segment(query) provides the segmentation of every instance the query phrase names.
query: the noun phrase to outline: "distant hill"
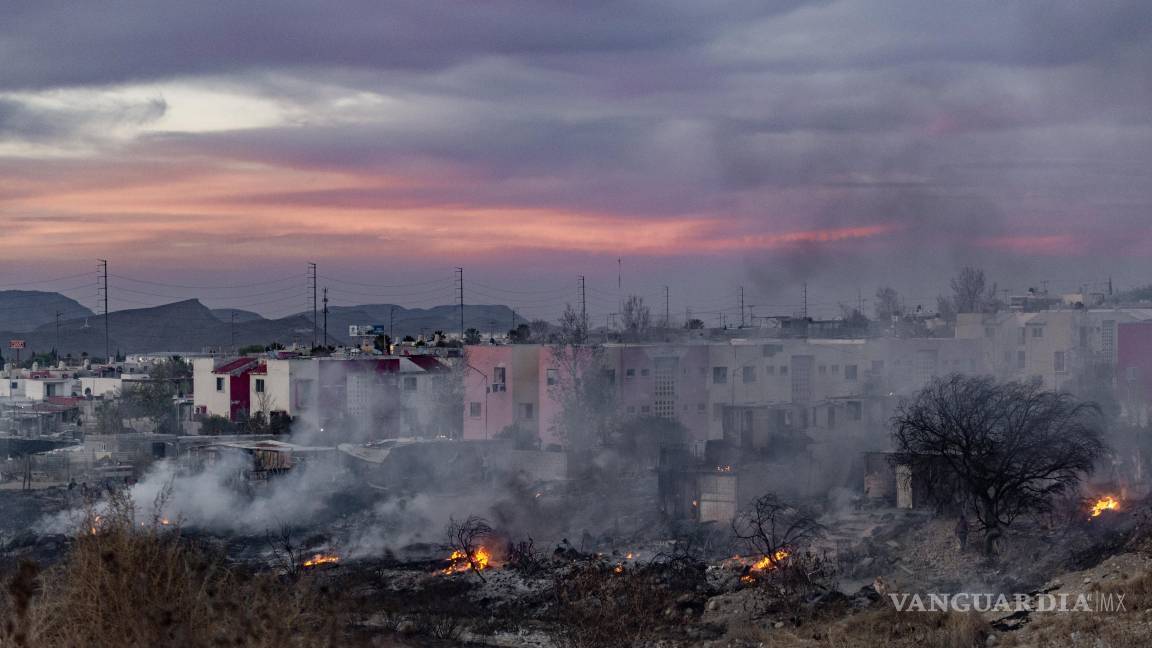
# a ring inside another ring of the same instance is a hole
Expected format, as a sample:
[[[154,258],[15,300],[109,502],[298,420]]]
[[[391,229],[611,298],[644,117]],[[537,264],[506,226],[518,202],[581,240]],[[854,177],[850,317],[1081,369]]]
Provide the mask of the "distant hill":
[[[33,330],[40,326],[50,323],[54,324],[57,311],[61,314],[61,319],[70,319],[92,315],[92,311],[74,300],[58,293],[38,291],[8,290],[0,292],[0,331],[24,332]]]
[[[108,318],[111,351],[124,353],[165,351],[180,352],[198,352],[215,347],[241,346],[277,342],[287,345],[295,341],[310,342],[312,322],[297,316],[272,320],[263,318],[234,324],[221,320],[197,300],[187,300],[156,307],[115,311]],[[105,348],[105,327],[103,315],[67,320],[61,324],[58,351],[62,354],[80,355],[83,351],[93,356],[103,357]],[[55,323],[39,327],[33,331],[19,333],[18,337],[26,340],[28,351],[47,352],[56,346]],[[0,332],[0,341],[17,334],[10,332]],[[335,342],[343,342],[344,336],[337,336]]]
[[[418,336],[422,334],[429,335],[436,331],[458,333],[460,329],[460,309],[458,305],[445,305],[424,309],[418,308],[408,309],[392,304],[368,304],[346,307],[329,307],[328,324],[329,335],[347,336],[349,325],[391,325],[398,339],[406,335]],[[476,328],[484,332],[504,332],[512,327],[513,312],[509,307],[502,305],[474,305],[464,304],[464,328]],[[312,312],[300,313],[301,318],[311,321]]]
[[[258,313],[241,309],[225,308],[220,309],[211,309],[212,315],[221,321],[230,323],[235,315],[235,322],[246,322],[267,319]]]
[[[269,320],[254,312],[230,309],[209,309],[197,300],[191,299],[155,307],[115,311],[108,318],[111,353],[178,352],[200,352],[212,348],[226,348],[277,342],[287,346],[294,342],[311,343],[313,327],[310,312]],[[362,306],[329,307],[328,338],[331,344],[348,344],[348,325],[389,324],[389,316],[397,338],[410,335],[430,334],[438,330],[454,333],[460,328],[459,307],[450,305],[421,309],[409,309],[389,304],[371,304]],[[28,349],[21,354],[26,358],[33,352],[48,352],[57,347],[60,354],[77,356],[85,352],[94,357],[103,357],[105,348],[105,324],[103,315],[95,315],[72,300],[60,297],[79,307],[81,315],[62,319],[58,338],[53,309],[45,322],[25,330],[7,327],[0,328],[0,347],[9,339],[24,339]],[[503,305],[464,305],[465,327],[475,327],[485,332],[507,330],[512,325],[512,310]],[[231,317],[234,311],[237,317],[234,324]],[[0,348],[7,358],[7,348]]]

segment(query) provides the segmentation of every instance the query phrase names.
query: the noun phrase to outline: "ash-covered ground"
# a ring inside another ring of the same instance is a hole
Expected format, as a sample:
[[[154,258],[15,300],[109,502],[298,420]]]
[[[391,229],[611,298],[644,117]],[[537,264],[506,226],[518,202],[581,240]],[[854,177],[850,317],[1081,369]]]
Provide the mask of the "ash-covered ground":
[[[7,573],[28,559],[47,566],[65,559],[74,543],[101,532],[115,502],[130,503],[134,524],[180,538],[228,566],[301,582],[340,599],[348,645],[401,645],[590,646],[929,645],[951,636],[949,645],[1119,645],[1149,628],[1148,574],[1152,558],[1152,518],[1145,502],[1132,500],[1095,518],[1076,507],[1068,520],[1049,516],[1019,521],[1002,540],[996,560],[985,559],[975,538],[962,551],[953,518],[935,513],[849,505],[832,497],[808,503],[825,532],[799,554],[770,565],[727,525],[667,520],[644,488],[624,488],[621,478],[600,481],[594,475],[561,483],[527,484],[508,479],[457,492],[408,493],[383,490],[350,476],[287,474],[258,485],[235,480],[227,470],[188,473],[160,464],[138,484],[104,489],[59,486],[30,491],[0,490],[0,564]],[[928,622],[923,615],[893,615],[890,593],[970,592],[1011,593],[1078,591],[1129,588],[1129,610],[1109,616],[1120,632],[1110,644],[1082,643],[1100,633],[1055,615],[992,612]],[[459,531],[470,522],[481,526],[471,545],[459,541]]]

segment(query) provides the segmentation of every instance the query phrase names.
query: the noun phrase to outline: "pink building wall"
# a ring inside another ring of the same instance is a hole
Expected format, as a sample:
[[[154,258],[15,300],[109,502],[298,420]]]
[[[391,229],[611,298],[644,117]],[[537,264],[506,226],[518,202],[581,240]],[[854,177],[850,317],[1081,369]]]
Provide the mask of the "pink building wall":
[[[1152,322],[1122,323],[1117,328],[1117,355],[1116,368],[1117,392],[1122,400],[1131,407],[1143,405],[1145,409],[1152,400]]]

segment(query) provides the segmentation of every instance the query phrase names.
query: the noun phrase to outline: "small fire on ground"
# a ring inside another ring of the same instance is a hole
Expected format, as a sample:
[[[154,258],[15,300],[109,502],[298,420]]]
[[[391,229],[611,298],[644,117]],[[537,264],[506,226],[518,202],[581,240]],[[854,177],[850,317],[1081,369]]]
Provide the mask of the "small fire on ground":
[[[734,556],[728,564],[744,569],[745,572],[740,579],[742,583],[752,583],[756,581],[758,575],[776,569],[781,562],[785,560],[790,556],[790,552],[785,549],[778,549],[771,557],[767,556],[763,556],[755,560],[739,556]]]
[[[472,567],[474,562],[477,571],[481,571],[488,568],[491,563],[492,558],[490,553],[485,547],[480,547],[473,553],[471,561],[466,553],[456,549],[447,559],[448,565],[442,570],[445,575],[449,575],[469,571]]]
[[[1120,502],[1111,495],[1108,495],[1097,500],[1091,507],[1091,517],[1098,517],[1106,510],[1120,510]]]
[[[303,566],[306,568],[314,567],[325,564],[333,564],[339,562],[339,556],[332,554],[314,554],[312,558],[304,561]]]

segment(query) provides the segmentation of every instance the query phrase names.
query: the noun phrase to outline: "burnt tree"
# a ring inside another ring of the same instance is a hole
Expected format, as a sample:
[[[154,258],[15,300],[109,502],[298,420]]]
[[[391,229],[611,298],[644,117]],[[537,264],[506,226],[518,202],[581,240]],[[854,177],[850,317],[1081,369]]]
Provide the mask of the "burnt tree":
[[[477,516],[470,516],[462,521],[458,521],[451,517],[445,533],[450,547],[460,554],[460,558],[467,561],[468,568],[482,581],[487,580],[481,572],[487,563],[481,561],[479,553],[483,547],[483,541],[493,536],[494,531],[486,520]]]
[[[826,530],[816,519],[815,514],[804,508],[787,503],[773,493],[768,493],[756,499],[749,508],[737,516],[732,523],[733,534],[775,569],[785,558],[824,536]]]
[[[1046,391],[1037,382],[996,382],[992,377],[953,375],[932,380],[916,397],[901,404],[893,417],[895,443],[900,459],[927,477],[926,486],[972,512],[984,533],[984,553],[993,556],[1000,534],[1022,513],[1047,511],[1056,496],[1074,491],[1083,476],[1090,473],[1105,450],[1102,438],[1100,410],[1095,403],[1078,400],[1069,393]]]

